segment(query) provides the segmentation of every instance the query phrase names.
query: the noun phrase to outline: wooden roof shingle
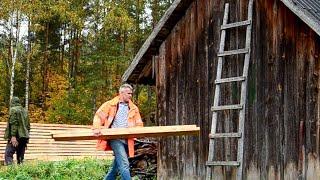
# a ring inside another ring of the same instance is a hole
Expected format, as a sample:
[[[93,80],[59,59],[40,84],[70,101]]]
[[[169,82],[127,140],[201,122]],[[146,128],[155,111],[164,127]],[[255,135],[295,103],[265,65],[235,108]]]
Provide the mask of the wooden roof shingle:
[[[285,5],[303,21],[320,36],[320,0],[281,0]]]

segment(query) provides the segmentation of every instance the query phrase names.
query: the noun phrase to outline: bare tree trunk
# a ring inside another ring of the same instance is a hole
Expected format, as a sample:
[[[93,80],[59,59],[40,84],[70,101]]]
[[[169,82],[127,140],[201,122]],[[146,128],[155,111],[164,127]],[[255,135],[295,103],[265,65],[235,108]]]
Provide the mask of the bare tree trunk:
[[[93,104],[92,109],[92,116],[93,118],[97,109],[95,108],[97,108],[96,105],[96,93],[93,93],[91,100],[92,102],[92,106]]]
[[[98,33],[98,25],[100,21],[100,18],[98,13],[96,12],[100,12],[100,6],[99,1],[96,1],[95,4],[95,8],[98,8],[95,10],[94,19],[95,17],[94,26],[94,35],[97,35]],[[93,116],[94,116],[97,109],[96,102],[97,104],[97,96],[99,89],[99,87],[96,87],[92,89],[92,98],[91,96],[92,102],[92,112]],[[99,60],[95,59],[94,61],[94,65],[97,66],[98,66],[99,62]],[[104,16],[106,13],[105,8],[104,10]],[[104,67],[108,67],[106,66],[101,66]],[[103,71],[99,72],[102,73],[103,73]],[[104,0],[103,3],[105,3]],[[104,5],[103,7],[105,7]],[[105,31],[104,29],[103,31]],[[102,75],[101,77],[103,77]]]
[[[151,107],[152,95],[152,90],[149,84],[147,87],[147,99],[148,107]]]
[[[30,59],[32,56],[32,52],[31,37],[31,33],[30,28],[31,24],[31,20],[29,18],[28,23],[28,54],[27,58],[26,75],[26,79],[25,96],[25,108],[28,113],[29,101],[29,86],[30,70]]]
[[[13,57],[11,50],[11,44],[13,43],[12,41],[13,35],[11,31],[10,30],[8,43],[7,50],[7,58],[5,58],[6,62],[6,73],[5,80],[6,84],[5,89],[6,94],[9,94],[9,96],[5,96],[5,103],[6,101],[9,106],[10,104],[10,91],[11,85],[10,87],[11,79],[11,71],[12,55]]]
[[[75,30],[76,34],[75,35],[75,58],[73,68],[73,77],[74,81],[73,86],[75,88],[77,84],[77,78],[78,70],[78,66],[80,62],[80,57],[81,53],[80,55],[81,45],[81,39],[80,41],[81,34],[79,30]]]
[[[59,45],[59,61],[61,70],[63,70],[63,54],[62,56],[63,50],[64,38],[63,36],[64,32],[63,34],[64,28],[63,29],[64,25],[63,23],[61,30],[59,32],[59,42],[60,40]]]
[[[137,104],[139,100],[139,95],[141,90],[141,86],[137,85],[133,88],[135,89],[134,92],[134,99]]]
[[[15,65],[17,57],[18,46],[19,36],[20,27],[19,20],[19,12],[17,9],[16,16],[16,29],[15,46],[15,50],[13,50],[14,48],[13,46],[13,42],[11,42],[11,54],[13,54],[12,61],[11,73],[10,88],[10,107],[11,105],[11,101],[13,97],[14,87],[14,83],[15,69]],[[12,15],[11,30],[11,34],[13,34],[13,24],[14,12]],[[9,40],[12,41],[12,39]]]
[[[8,48],[8,58],[4,58],[6,59],[6,73],[7,79],[9,82],[10,76],[10,69],[11,65],[10,64],[10,60],[12,63],[12,56],[11,49],[12,39],[11,41],[12,37],[12,33],[10,31],[9,39],[10,37]]]
[[[68,66],[69,72],[68,74],[69,78],[69,94],[73,88],[73,70],[74,54],[74,31],[72,27],[70,30],[70,36],[69,53],[69,68]]]
[[[154,29],[158,21],[159,15],[159,7],[158,0],[153,0],[152,7],[152,28]]]
[[[125,28],[124,32],[123,45],[123,55],[125,56],[127,54],[126,51],[126,47],[127,35],[127,31]]]
[[[136,31],[139,36],[141,34],[140,23],[140,14],[141,16],[140,12],[141,14],[140,9],[141,11],[140,7],[141,9],[140,4],[140,0],[136,0],[136,12],[134,13],[136,13],[135,17],[136,15],[135,20],[136,20],[135,25]],[[133,52],[137,53],[140,47],[141,43],[141,39],[139,38],[137,38],[135,44],[134,50],[136,50]]]
[[[16,53],[15,51],[13,57],[11,57],[12,61],[11,71],[10,84],[10,99],[9,97],[10,107],[11,105],[11,101],[13,97],[14,85],[15,68],[16,58]],[[11,46],[10,51],[11,49],[11,54],[13,54],[13,45],[12,45],[13,43],[11,42]],[[11,41],[13,40],[9,40]]]
[[[45,40],[45,50],[43,62],[43,75],[42,79],[43,81],[42,96],[42,109],[45,110],[46,110],[46,95],[48,88],[48,52],[49,34],[49,23],[46,23],[46,27]]]
[[[64,67],[63,69],[64,65],[64,61],[65,49],[65,45],[66,37],[65,39],[66,35],[66,29],[67,27],[65,23],[63,26],[64,27],[62,36],[62,40],[61,55],[61,68],[63,71]]]

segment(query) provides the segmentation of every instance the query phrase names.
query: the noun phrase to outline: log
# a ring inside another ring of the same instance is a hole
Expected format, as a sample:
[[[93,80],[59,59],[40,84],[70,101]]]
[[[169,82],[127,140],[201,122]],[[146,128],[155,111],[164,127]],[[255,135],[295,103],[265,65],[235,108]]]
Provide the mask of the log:
[[[52,134],[52,138],[56,141],[62,141],[81,140],[85,140],[106,139],[104,140],[113,139],[126,139],[131,138],[154,137],[174,136],[189,135],[199,135],[200,128],[195,125],[177,125],[173,126],[157,126],[145,127],[123,128],[101,129],[101,136],[94,136],[91,130],[87,130],[75,131],[71,130],[67,132],[60,133],[56,132]]]

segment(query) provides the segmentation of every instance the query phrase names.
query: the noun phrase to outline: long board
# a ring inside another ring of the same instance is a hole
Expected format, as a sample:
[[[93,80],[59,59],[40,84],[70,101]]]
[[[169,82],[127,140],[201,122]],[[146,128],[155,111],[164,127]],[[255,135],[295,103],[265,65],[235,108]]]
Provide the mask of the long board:
[[[110,139],[124,139],[131,138],[154,137],[176,136],[187,135],[199,135],[200,128],[195,125],[177,125],[173,126],[155,126],[145,127],[123,128],[117,128],[101,129],[101,135],[97,136],[93,135],[92,130],[73,131],[71,130],[66,132],[56,133],[52,134],[52,138],[56,141],[62,141],[81,140]]]

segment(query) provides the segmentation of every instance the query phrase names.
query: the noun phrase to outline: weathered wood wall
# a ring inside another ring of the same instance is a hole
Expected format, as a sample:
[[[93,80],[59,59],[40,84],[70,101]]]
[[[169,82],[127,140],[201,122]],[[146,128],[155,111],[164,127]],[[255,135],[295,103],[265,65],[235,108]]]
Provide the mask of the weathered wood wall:
[[[254,7],[254,15],[252,49],[252,55],[249,73],[249,86],[245,134],[244,174],[247,179],[295,179],[302,178],[315,179],[320,176],[319,145],[319,136],[320,96],[319,90],[320,56],[320,37],[288,9],[278,0],[255,0]],[[205,164],[208,152],[208,136],[211,124],[211,114],[210,110],[213,100],[217,58],[216,56],[220,39],[220,26],[222,22],[224,3],[230,2],[230,22],[245,20],[247,16],[247,0],[197,0],[191,6],[186,14],[161,46],[157,60],[156,81],[158,100],[158,109],[157,118],[160,125],[187,124],[196,124],[202,128],[200,137],[176,137],[160,140],[158,159],[158,179],[204,179],[205,173]],[[218,152],[217,159],[235,159],[236,145],[235,141],[217,143]],[[243,56],[226,59],[224,76],[233,76],[242,73]],[[237,131],[237,112],[225,112],[219,116],[228,119],[218,124],[218,131]],[[226,47],[232,49],[244,47],[244,29],[228,32],[229,42]],[[230,103],[239,101],[238,83],[223,87],[224,98],[220,102]],[[234,169],[215,168],[215,178],[220,179],[234,177],[235,173]]]
[[[209,126],[208,115],[208,101],[204,91],[200,91],[200,87],[208,87],[203,80],[208,79],[207,75],[200,79],[198,78],[197,74],[202,73],[208,73],[208,70],[204,71],[198,68],[201,62],[208,62],[206,57],[205,49],[207,41],[205,40],[206,36],[204,31],[200,38],[204,38],[201,41],[197,40],[199,33],[199,29],[204,28],[206,26],[206,12],[205,3],[201,3],[201,6],[197,4],[193,4],[190,10],[179,24],[173,31],[165,43],[161,46],[158,61],[157,77],[158,103],[159,107],[158,118],[160,125],[181,124],[195,124],[203,126]],[[206,157],[207,146],[205,145],[206,141],[201,141],[196,137],[187,136],[185,137],[175,137],[160,141],[158,169],[158,179],[180,179],[188,177],[190,179],[196,179],[204,167],[205,159],[200,157]],[[204,128],[201,131],[201,138],[206,138],[209,132]],[[204,101],[202,106],[197,106],[200,101]],[[200,116],[202,117],[203,121],[200,121]],[[202,99],[198,94],[201,93]],[[208,89],[205,91],[208,93]]]

